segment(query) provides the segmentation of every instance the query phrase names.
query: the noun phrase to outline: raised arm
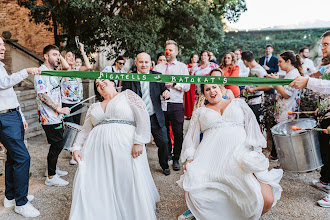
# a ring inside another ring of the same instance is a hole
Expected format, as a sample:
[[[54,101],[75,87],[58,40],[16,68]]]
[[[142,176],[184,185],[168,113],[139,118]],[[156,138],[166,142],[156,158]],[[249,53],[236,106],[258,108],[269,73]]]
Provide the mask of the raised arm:
[[[62,68],[62,70],[69,70],[70,69],[70,65],[68,63],[62,55],[60,55],[60,61]]]
[[[84,50],[84,45],[81,43],[79,44],[80,48],[79,48],[83,57],[85,65],[86,66],[81,66],[79,69],[79,71],[84,71],[91,70],[92,68],[92,67],[87,56],[85,51]]]
[[[10,75],[9,75],[5,72],[0,70],[0,90],[4,90],[12,87],[23,80],[28,77],[28,74],[37,75],[39,74],[39,76],[41,72],[39,68],[28,68],[12,74]]]

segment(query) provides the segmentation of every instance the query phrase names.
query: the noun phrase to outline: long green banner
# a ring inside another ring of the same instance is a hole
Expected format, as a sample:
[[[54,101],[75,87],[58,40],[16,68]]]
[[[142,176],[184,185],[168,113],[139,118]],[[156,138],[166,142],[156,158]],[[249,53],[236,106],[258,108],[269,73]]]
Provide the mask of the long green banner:
[[[239,85],[286,85],[290,84],[294,80],[290,79],[276,79],[268,78],[246,77],[227,77],[205,76],[198,76],[176,75],[148,74],[126,73],[93,72],[72,71],[60,71],[42,71],[41,75],[79,78],[100,79],[118,80],[125,81],[141,81],[169,83],[178,83],[201,84],[216,84]]]

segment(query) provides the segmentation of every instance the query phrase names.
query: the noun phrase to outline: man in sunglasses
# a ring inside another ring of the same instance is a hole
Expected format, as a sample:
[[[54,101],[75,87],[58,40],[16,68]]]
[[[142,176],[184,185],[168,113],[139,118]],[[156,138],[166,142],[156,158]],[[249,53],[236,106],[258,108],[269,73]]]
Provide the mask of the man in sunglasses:
[[[117,57],[115,61],[113,66],[106,66],[102,72],[120,73],[124,73],[126,72],[124,68],[123,68],[125,64],[126,60],[126,58],[122,56],[118,56],[120,57]],[[115,80],[116,86],[117,87],[121,86],[121,82],[117,80]]]

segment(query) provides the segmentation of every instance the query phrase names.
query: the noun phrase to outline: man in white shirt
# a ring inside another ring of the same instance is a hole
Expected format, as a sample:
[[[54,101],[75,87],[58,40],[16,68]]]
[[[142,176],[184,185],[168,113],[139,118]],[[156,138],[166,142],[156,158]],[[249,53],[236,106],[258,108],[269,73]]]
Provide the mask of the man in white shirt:
[[[24,133],[27,128],[27,124],[21,111],[20,112],[19,103],[16,94],[13,89],[13,86],[28,77],[28,74],[40,74],[40,70],[37,68],[28,68],[16,73],[8,75],[4,67],[4,63],[1,62],[4,58],[6,48],[3,40],[0,36],[0,142],[4,145],[7,150],[7,158],[5,170],[5,190],[4,207],[7,208],[15,206],[15,211],[25,217],[35,217],[40,215],[40,211],[36,210],[30,202],[34,198],[32,195],[28,195],[30,160],[30,155],[24,143]]]
[[[70,113],[70,108],[66,107],[62,108],[61,104],[60,77],[42,75],[34,77],[34,84],[37,95],[37,103],[39,118],[39,120],[46,134],[47,140],[50,146],[47,158],[47,167],[45,184],[49,186],[65,186],[70,183],[59,177],[68,175],[68,172],[60,170],[57,166],[58,157],[64,146],[64,130],[62,120],[62,115],[66,115]],[[39,69],[43,71],[52,70],[56,70],[60,63],[60,53],[58,47],[54,45],[49,45],[44,48],[43,52],[45,61]]]
[[[188,92],[190,88],[190,84],[170,83],[165,83],[166,87],[169,88],[171,95],[170,99],[162,102],[166,102],[166,111],[164,111],[167,130],[168,130],[169,146],[169,152],[171,155],[172,149],[172,145],[169,133],[169,127],[171,124],[174,138],[173,157],[173,170],[180,170],[179,160],[181,152],[183,140],[183,127],[184,117],[183,98],[184,92]],[[176,57],[178,54],[178,46],[176,42],[172,40],[166,42],[165,52],[165,56],[168,63],[162,63],[157,65],[153,70],[166,75],[189,75],[187,65],[181,62],[177,61]]]
[[[322,94],[330,94],[330,80],[320,79],[305,77],[299,76],[292,82],[288,85],[296,89],[302,89],[307,88],[313,90],[314,92],[318,92]]]
[[[322,161],[324,165],[321,169],[320,176],[319,180],[315,180],[311,183],[327,192],[327,195],[322,199],[316,202],[322,207],[330,208],[330,149],[329,145],[330,139],[330,134],[322,132],[320,132],[319,135],[320,149]],[[327,68],[324,72],[321,79],[317,79],[302,77],[298,77],[289,85],[293,87],[301,89],[306,87],[326,94],[330,94],[330,84],[328,83],[330,78],[330,68]],[[321,44],[320,44],[323,56],[324,57],[330,57],[330,31],[326,31],[322,36]],[[328,110],[322,117],[320,121],[320,127],[329,131],[330,127],[330,111]],[[330,108],[328,101],[329,96],[324,96],[319,103],[323,108]]]
[[[303,63],[302,65],[305,75],[305,76],[309,76],[314,73],[317,72],[315,67],[313,61],[308,58],[309,56],[309,49],[305,47],[304,47],[300,49],[299,54],[301,58]]]
[[[242,50],[240,49],[236,49],[234,52],[235,55],[237,60],[235,64],[239,66],[239,77],[248,77],[250,72],[249,66],[248,68],[244,63],[243,63],[241,54],[242,52]]]
[[[126,60],[126,58],[122,56],[118,56],[120,57],[117,57],[115,61],[113,66],[106,66],[102,72],[121,73],[125,73],[126,72],[123,67],[124,67]],[[116,80],[115,81],[117,87],[121,86],[120,83],[120,81]]]
[[[250,51],[243,51],[242,54],[242,58],[244,65],[250,69],[251,69],[251,77],[255,77],[264,78],[267,74],[266,70],[259,64],[256,61],[252,52]],[[256,116],[258,123],[260,124],[261,109],[262,97],[264,92],[262,91],[257,90],[257,87],[251,86],[245,88],[248,93],[252,93],[252,97],[251,95],[248,100],[248,104],[253,111]]]

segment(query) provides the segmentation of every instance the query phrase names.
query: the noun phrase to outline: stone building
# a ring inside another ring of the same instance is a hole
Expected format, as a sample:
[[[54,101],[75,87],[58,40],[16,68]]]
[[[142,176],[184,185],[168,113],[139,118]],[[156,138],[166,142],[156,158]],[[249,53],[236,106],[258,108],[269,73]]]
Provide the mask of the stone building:
[[[54,44],[54,36],[52,32],[45,30],[46,26],[43,24],[35,24],[34,22],[30,22],[29,10],[19,6],[17,3],[17,0],[1,0],[0,15],[0,33],[7,31],[11,32],[14,39],[17,39],[20,44],[24,47],[41,56],[42,56],[42,51],[45,45]]]

